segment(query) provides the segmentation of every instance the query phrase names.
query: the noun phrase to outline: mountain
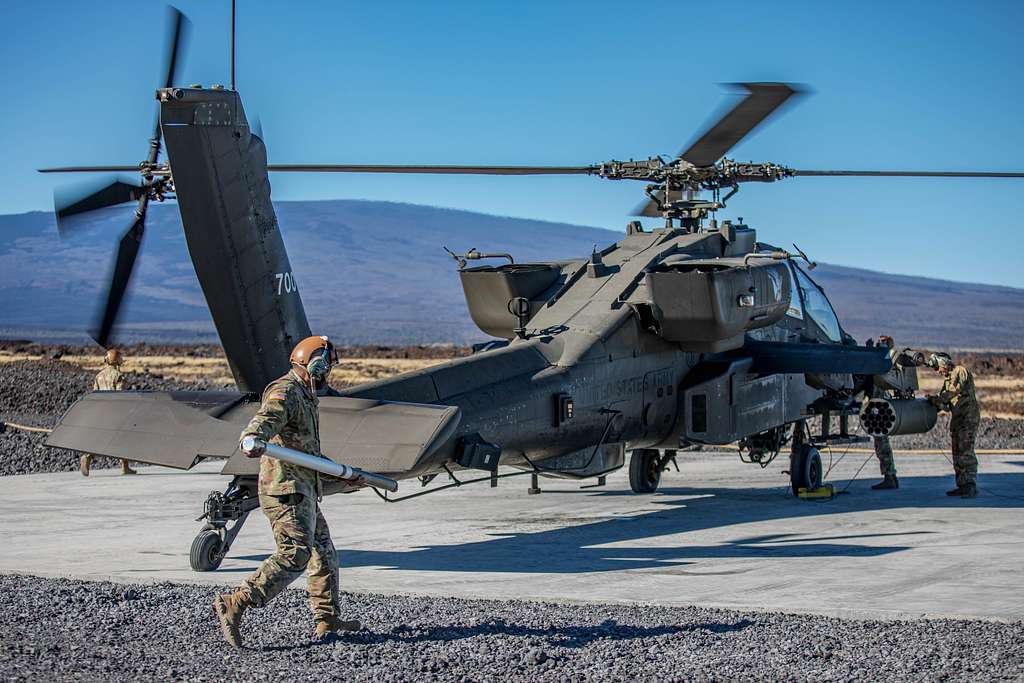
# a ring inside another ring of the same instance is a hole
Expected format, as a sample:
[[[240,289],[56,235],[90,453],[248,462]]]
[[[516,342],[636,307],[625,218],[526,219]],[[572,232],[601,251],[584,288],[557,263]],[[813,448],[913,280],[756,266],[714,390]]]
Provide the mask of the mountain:
[[[478,341],[484,337],[468,318],[454,261],[441,248],[445,245],[459,252],[472,248],[512,253],[518,262],[581,257],[620,238],[620,233],[597,228],[495,216],[441,208],[385,202],[338,200],[275,203],[293,268],[312,327],[350,343],[404,344]],[[80,338],[92,321],[120,235],[131,220],[131,209],[115,208],[80,218],[72,236],[59,240],[52,215],[42,212],[0,216],[0,331],[2,335],[58,340]],[[901,343],[948,348],[1024,349],[1024,290],[881,273],[863,269],[822,264],[811,274],[827,291],[845,328],[858,339],[890,333]],[[176,205],[152,205],[142,254],[119,332],[123,340],[211,340],[214,330],[188,255]]]

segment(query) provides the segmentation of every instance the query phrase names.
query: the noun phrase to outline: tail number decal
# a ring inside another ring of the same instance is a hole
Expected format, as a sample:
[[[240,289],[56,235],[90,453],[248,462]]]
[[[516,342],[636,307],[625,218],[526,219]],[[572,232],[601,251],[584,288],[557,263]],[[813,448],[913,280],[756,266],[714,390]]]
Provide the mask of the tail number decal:
[[[277,283],[277,293],[279,296],[283,293],[288,293],[297,292],[297,285],[291,272],[286,272],[284,273],[276,273],[275,276]]]

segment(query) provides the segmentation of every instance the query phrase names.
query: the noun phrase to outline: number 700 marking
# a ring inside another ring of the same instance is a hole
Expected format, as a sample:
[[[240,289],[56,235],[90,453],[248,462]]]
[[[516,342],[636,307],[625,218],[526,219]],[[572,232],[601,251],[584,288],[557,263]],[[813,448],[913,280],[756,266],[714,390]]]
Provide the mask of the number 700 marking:
[[[283,273],[276,273],[275,277],[277,281],[277,294],[297,292],[297,285],[293,275],[290,271]]]

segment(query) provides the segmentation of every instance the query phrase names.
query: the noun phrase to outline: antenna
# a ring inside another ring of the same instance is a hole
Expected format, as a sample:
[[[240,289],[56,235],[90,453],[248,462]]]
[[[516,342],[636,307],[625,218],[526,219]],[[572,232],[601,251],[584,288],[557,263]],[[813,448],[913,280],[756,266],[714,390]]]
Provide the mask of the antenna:
[[[230,74],[231,90],[236,91],[235,63],[235,42],[236,10],[236,0],[231,0],[231,45]]]

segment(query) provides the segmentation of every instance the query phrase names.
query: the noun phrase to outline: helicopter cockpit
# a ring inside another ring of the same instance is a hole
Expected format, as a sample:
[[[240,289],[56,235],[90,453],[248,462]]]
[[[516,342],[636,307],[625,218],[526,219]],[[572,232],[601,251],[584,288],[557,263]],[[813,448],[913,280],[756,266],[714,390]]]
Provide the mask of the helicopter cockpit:
[[[812,334],[816,332],[822,342],[843,343],[844,334],[833,307],[821,287],[810,278],[799,265],[791,261],[789,265],[795,286],[793,290],[795,295],[791,299],[786,315],[797,319],[806,318],[807,323],[812,323],[816,330],[806,329]]]

